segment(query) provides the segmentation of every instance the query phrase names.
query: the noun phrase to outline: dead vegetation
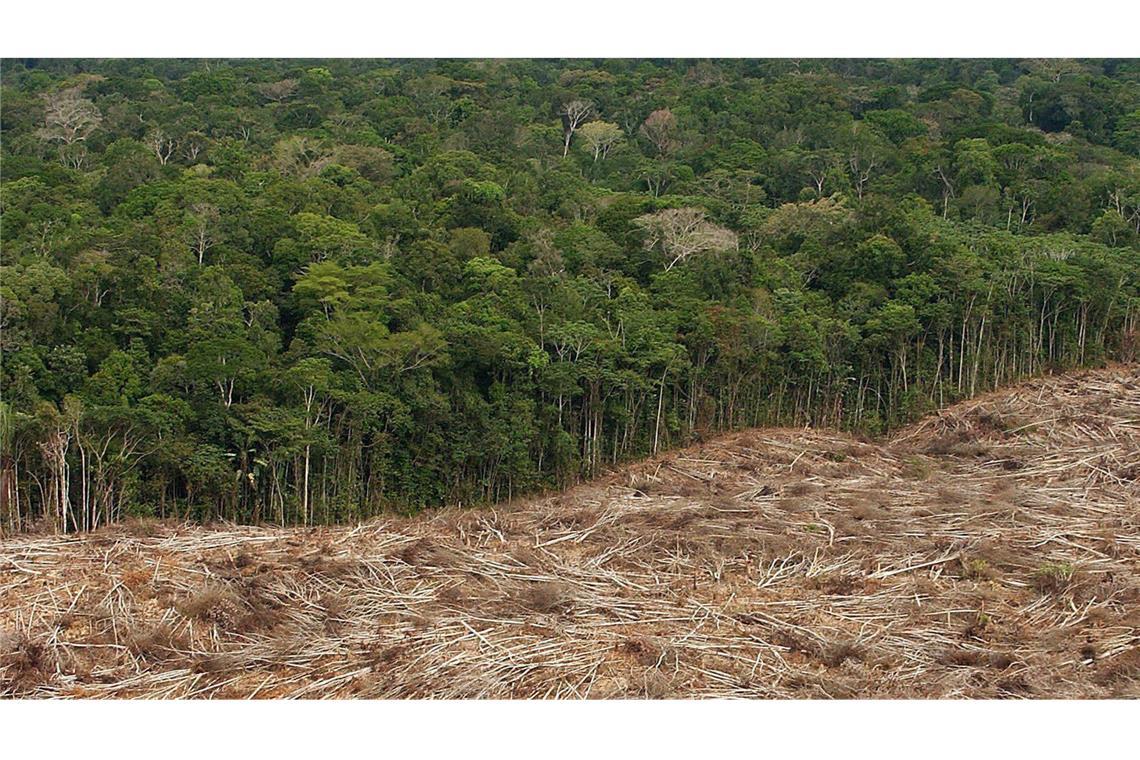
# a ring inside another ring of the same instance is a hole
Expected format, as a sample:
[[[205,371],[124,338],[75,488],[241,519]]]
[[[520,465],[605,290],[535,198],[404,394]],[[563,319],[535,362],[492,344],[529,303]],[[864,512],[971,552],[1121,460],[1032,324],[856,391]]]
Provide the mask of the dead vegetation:
[[[84,536],[29,535],[0,540],[0,695],[10,697],[354,697],[541,698],[820,697],[1116,697],[1140,693],[1140,371],[1132,366],[1038,380],[954,406],[877,445],[819,431],[776,429],[737,433],[664,455],[566,493],[490,510],[450,510],[347,527],[304,530],[136,522]]]

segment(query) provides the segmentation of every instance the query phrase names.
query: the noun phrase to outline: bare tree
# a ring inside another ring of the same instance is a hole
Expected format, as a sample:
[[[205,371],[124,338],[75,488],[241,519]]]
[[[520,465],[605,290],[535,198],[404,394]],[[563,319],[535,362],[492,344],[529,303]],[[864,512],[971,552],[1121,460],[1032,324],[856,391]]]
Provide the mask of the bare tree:
[[[708,220],[704,211],[696,208],[668,209],[636,218],[634,222],[646,233],[645,249],[658,251],[664,255],[666,262],[665,271],[670,271],[673,267],[698,254],[737,249],[738,239],[735,233]]]
[[[872,176],[872,172],[878,165],[878,157],[873,154],[861,153],[857,152],[848,157],[848,164],[850,168],[857,196],[862,199],[866,184]]]
[[[1086,66],[1078,61],[1063,59],[1031,59],[1023,63],[1029,71],[1044,79],[1047,79],[1053,83],[1059,83],[1065,75],[1074,76],[1081,74],[1086,70]]]
[[[273,147],[270,161],[272,166],[283,174],[304,177],[317,176],[332,160],[331,153],[323,144],[301,135],[295,135],[278,141]]]
[[[639,131],[655,148],[659,156],[665,156],[675,151],[681,145],[677,136],[677,127],[676,118],[669,109],[660,109],[651,113],[642,124]]]
[[[805,169],[811,181],[817,197],[822,197],[825,184],[835,168],[837,162],[834,153],[828,149],[811,153],[808,158]]]
[[[1128,196],[1125,191],[1118,187],[1108,193],[1108,208],[1116,212],[1120,217],[1134,226],[1136,232],[1140,235],[1140,195]]]
[[[218,210],[213,204],[205,203],[194,203],[189,207],[187,217],[187,238],[192,249],[196,254],[199,265],[203,265],[206,252],[220,240],[217,228],[220,220],[220,214]]]
[[[298,82],[294,79],[286,79],[276,82],[265,83],[257,85],[257,90],[263,97],[272,102],[280,102],[288,99],[294,95],[298,86]]]
[[[204,148],[206,140],[206,136],[202,133],[197,131],[192,131],[187,134],[182,142],[182,156],[190,163],[194,163]]]
[[[90,100],[80,97],[80,87],[74,87],[45,95],[45,126],[36,132],[40,138],[60,145],[60,155],[63,163],[77,169],[81,168],[86,156],[85,142],[99,127],[102,121],[102,115],[97,107]]]
[[[564,148],[563,157],[567,155],[573,134],[586,120],[593,113],[593,105],[590,101],[575,99],[564,104],[559,112],[562,119],[564,131]]]
[[[165,166],[175,151],[176,143],[173,137],[169,136],[160,128],[155,128],[150,131],[146,138],[146,143],[155,154],[161,165]]]
[[[857,123],[852,125],[851,133],[843,140],[846,152],[846,161],[857,196],[862,199],[867,184],[871,178],[875,169],[882,165],[884,159],[885,147],[881,138]]]
[[[596,120],[583,124],[578,131],[586,144],[588,149],[592,152],[594,161],[607,158],[608,154],[623,138],[623,133],[618,124]]]
[[[946,218],[948,214],[948,206],[950,201],[955,195],[955,188],[940,164],[934,168],[934,172],[940,179],[943,185],[943,218]]]

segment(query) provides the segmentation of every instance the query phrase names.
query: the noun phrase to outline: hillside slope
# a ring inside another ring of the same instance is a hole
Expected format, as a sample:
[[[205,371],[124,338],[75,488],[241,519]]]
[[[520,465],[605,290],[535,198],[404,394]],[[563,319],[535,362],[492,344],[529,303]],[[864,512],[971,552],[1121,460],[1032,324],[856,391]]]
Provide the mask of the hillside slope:
[[[82,536],[23,536],[0,542],[0,695],[35,697],[1092,697],[1140,696],[1140,366],[1120,367],[1037,380],[952,407],[879,446],[829,431],[754,429],[666,455],[561,494],[493,510],[450,510],[341,528],[303,530],[139,524]]]

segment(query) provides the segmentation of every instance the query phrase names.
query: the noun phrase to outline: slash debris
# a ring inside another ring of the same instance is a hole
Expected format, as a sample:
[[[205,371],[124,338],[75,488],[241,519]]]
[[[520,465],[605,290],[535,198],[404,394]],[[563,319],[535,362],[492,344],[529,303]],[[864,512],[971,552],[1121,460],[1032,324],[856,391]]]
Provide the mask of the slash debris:
[[[155,523],[113,527],[87,535],[29,535],[0,539],[0,697],[235,698],[1126,697],[1140,694],[1140,367],[1118,367],[1041,379],[953,406],[878,444],[820,430],[749,430],[655,458],[567,492],[488,510],[446,510],[354,526],[306,530]]]

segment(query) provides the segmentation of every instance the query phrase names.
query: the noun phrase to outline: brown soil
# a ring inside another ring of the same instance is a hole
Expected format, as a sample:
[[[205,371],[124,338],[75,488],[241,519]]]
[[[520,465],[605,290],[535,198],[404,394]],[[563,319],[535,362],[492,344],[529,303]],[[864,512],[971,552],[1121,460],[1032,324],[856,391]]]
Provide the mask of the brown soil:
[[[1140,690],[1140,367],[1117,367],[1038,380],[950,407],[879,446],[827,431],[755,429],[668,454],[558,495],[480,511],[447,510],[349,527],[289,530],[248,527],[209,528],[163,523],[114,527],[84,536],[22,536],[0,540],[0,697],[353,697],[524,698],[841,697],[1136,697]]]

